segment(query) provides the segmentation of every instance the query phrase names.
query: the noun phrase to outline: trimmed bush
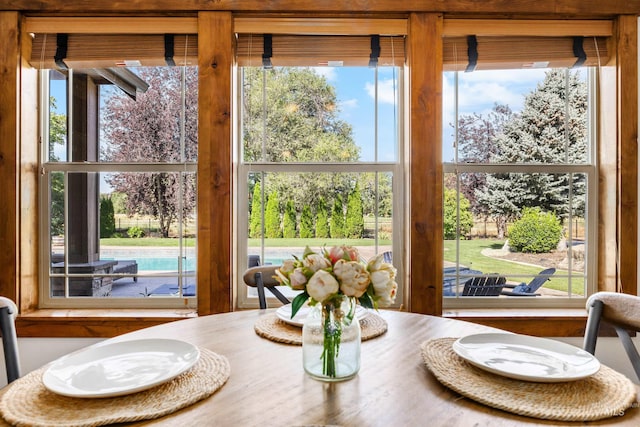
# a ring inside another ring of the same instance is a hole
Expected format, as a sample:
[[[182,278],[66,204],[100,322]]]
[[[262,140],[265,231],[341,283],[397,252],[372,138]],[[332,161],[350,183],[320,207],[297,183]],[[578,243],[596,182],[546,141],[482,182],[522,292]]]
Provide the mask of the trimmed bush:
[[[540,208],[524,208],[520,219],[518,220],[508,228],[509,247],[518,252],[533,253],[540,253],[549,252],[557,248],[557,246],[562,236],[562,225],[556,215],[550,212],[542,212]]]
[[[311,208],[308,204],[303,206],[300,218],[300,238],[314,238],[314,233],[313,220]]]
[[[453,240],[457,238],[457,231],[458,227],[457,220],[456,195],[456,190],[452,189],[445,189],[444,196],[444,213],[443,224],[444,240]],[[460,216],[459,233],[459,237],[462,239],[468,237],[473,226],[473,216],[471,212],[470,203],[468,199],[460,192],[459,207]]]
[[[127,235],[131,238],[140,238],[144,237],[145,233],[143,229],[142,228],[137,226],[132,226],[134,227],[130,227],[127,231]]]

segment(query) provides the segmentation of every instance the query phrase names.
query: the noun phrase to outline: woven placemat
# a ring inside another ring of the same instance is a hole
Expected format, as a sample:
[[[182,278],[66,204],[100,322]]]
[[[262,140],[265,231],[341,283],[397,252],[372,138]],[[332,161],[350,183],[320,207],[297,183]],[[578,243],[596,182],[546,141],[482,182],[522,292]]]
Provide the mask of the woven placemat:
[[[269,313],[260,317],[254,325],[254,329],[257,334],[262,337],[276,342],[294,345],[302,345],[302,328],[287,323],[279,319],[275,313]],[[363,341],[377,337],[387,332],[388,324],[381,316],[371,313],[360,321],[361,331],[361,338]]]
[[[452,343],[458,338],[441,338],[424,342],[421,347],[423,359],[429,369],[441,383],[464,396],[491,407],[520,415],[548,420],[565,421],[590,421],[619,416],[636,401],[636,389],[633,383],[625,376],[603,365],[597,373],[590,377],[576,381],[556,383],[544,383],[514,380],[482,370],[470,364],[456,354],[452,348]]]
[[[0,411],[3,418],[11,424],[39,427],[60,427],[95,426],[157,418],[177,411],[211,395],[226,382],[230,374],[230,366],[227,358],[205,349],[200,349],[200,357],[197,363],[189,370],[170,381],[145,391],[119,397],[88,399],[67,397],[53,393],[46,389],[42,382],[42,376],[46,368],[42,368],[32,372],[14,382],[0,400]]]

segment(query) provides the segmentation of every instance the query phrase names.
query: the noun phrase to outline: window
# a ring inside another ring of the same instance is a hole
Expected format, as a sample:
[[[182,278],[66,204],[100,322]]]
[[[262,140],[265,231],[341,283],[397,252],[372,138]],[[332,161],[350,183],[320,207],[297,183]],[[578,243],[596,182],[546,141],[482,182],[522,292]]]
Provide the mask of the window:
[[[595,266],[597,189],[594,132],[595,86],[591,70],[587,67],[577,68],[545,68],[473,71],[469,73],[447,72],[444,77],[444,122],[443,130],[445,258],[443,294],[445,307],[486,306],[507,307],[540,306],[549,307],[584,306],[584,299],[596,288]],[[495,276],[494,298],[468,292],[472,278]]]
[[[301,36],[272,37],[272,67],[266,69],[254,55],[263,53],[264,37],[239,35],[238,52],[241,119],[238,143],[238,239],[239,307],[257,306],[257,300],[241,279],[244,270],[252,262],[278,264],[294,255],[301,256],[306,245],[315,250],[336,244],[346,244],[358,247],[363,258],[369,259],[376,254],[389,251],[400,255],[392,258],[399,271],[402,265],[402,245],[402,148],[401,121],[402,68],[391,64],[402,64],[404,52],[402,38],[380,37],[381,51],[378,66],[369,67],[371,37],[313,37],[314,43]],[[350,57],[342,55],[339,47],[351,43],[363,47]],[[290,58],[280,50],[283,44],[289,44]],[[284,289],[285,294],[291,296],[292,290]]]
[[[47,260],[47,268],[41,270],[41,307],[195,307],[196,281],[196,180],[198,125],[198,71],[193,65],[188,36],[180,36],[185,53],[170,66],[165,63],[163,35],[71,35],[67,38],[41,34],[35,36],[32,62],[41,69],[42,104],[50,107],[43,109],[42,126],[41,225],[42,237],[41,259]],[[69,55],[51,64],[52,45],[56,56],[61,43],[67,44]]]

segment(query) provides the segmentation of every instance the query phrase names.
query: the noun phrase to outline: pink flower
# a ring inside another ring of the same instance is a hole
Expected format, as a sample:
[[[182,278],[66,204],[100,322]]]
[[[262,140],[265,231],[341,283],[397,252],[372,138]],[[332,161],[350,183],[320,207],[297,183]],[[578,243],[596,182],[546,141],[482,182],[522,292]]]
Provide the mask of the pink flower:
[[[328,253],[328,256],[332,264],[334,264],[339,260],[357,261],[359,257],[358,250],[351,246],[346,246],[335,246],[330,249]]]
[[[323,256],[315,253],[309,255],[304,258],[303,262],[303,266],[316,273],[318,270],[325,269],[331,267],[330,261]]]
[[[359,298],[364,294],[370,282],[370,278],[365,266],[359,262],[353,261],[346,261],[343,259],[339,259],[334,266],[334,273],[340,283],[340,289],[346,296]]]
[[[297,290],[303,290],[307,282],[307,278],[303,272],[303,268],[295,268],[293,272],[289,275],[289,282],[292,289]]]

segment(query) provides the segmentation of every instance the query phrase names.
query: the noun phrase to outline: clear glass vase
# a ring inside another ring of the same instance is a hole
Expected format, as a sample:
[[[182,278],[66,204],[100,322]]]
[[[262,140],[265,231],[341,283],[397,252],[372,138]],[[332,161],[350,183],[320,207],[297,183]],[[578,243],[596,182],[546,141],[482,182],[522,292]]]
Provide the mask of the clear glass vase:
[[[361,334],[360,325],[355,313],[355,298],[342,297],[323,304],[315,304],[304,323],[302,332],[303,364],[305,371],[314,378],[325,381],[343,381],[354,377],[360,369],[360,356]]]

